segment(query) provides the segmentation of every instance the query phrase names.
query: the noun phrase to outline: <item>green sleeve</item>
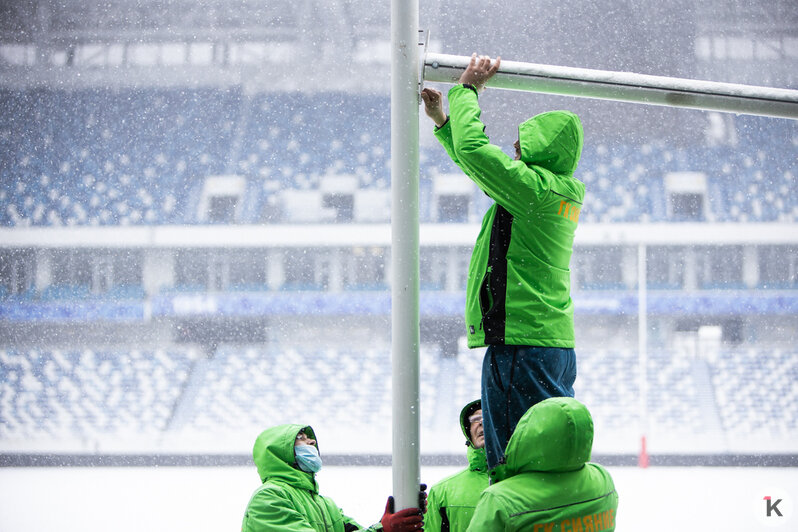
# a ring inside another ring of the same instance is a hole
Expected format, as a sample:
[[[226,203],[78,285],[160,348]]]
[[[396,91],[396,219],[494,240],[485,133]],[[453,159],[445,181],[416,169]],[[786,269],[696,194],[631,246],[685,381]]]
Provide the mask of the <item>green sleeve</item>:
[[[501,506],[493,495],[489,492],[483,492],[476,507],[474,514],[467,530],[469,532],[478,532],[505,531],[508,523],[508,516],[506,510]]]
[[[276,530],[287,532],[316,532],[302,511],[294,507],[290,500],[282,494],[282,488],[271,486],[260,490],[254,494],[247,508],[242,526],[242,532],[266,532]]]
[[[434,127],[434,135],[439,142],[443,147],[451,159],[456,163],[457,162],[452,140],[451,121],[448,117],[446,121],[441,127]]]
[[[439,128],[435,126],[434,135],[445,150],[451,159],[463,172],[467,174],[466,170],[460,163],[455,152],[453,142],[451,120],[447,119],[446,123]]]
[[[440,512],[442,501],[438,491],[434,485],[430,490],[427,502],[427,510],[424,516],[424,532],[441,532],[442,521]]]
[[[529,168],[524,162],[515,160],[505,153],[497,146],[490,143],[480,119],[481,112],[475,91],[458,84],[449,91],[449,99],[451,138],[453,158],[469,177],[491,198],[515,216],[529,216],[530,206],[537,204],[548,192],[547,178]]]

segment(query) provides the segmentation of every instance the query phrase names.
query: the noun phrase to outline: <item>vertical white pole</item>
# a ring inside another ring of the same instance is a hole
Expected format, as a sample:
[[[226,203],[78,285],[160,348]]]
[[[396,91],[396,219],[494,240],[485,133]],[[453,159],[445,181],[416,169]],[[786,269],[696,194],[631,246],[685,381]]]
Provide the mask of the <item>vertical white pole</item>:
[[[641,446],[638,463],[640,467],[647,467],[649,462],[647,448],[648,416],[647,405],[648,393],[647,370],[647,269],[647,249],[645,244],[639,244],[638,249],[638,354],[640,396],[640,418]]]
[[[392,61],[391,78],[391,121],[392,239],[392,421],[393,425],[392,454],[393,493],[397,510],[418,506],[417,496],[420,479],[419,440],[420,427],[419,416],[419,208],[418,204],[419,156],[419,103],[418,0],[391,0]]]

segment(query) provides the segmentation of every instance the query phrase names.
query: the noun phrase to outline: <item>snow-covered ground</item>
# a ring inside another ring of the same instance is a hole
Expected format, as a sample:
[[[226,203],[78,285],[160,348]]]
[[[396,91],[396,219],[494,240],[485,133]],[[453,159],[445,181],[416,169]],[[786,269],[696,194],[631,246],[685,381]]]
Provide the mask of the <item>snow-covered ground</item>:
[[[238,531],[249,496],[259,483],[254,467],[210,467],[112,468],[93,467],[85,468],[0,468],[0,532],[36,532],[40,531],[83,532],[112,530],[116,532]],[[793,511],[798,493],[798,468],[763,468],[655,467],[649,468],[611,467],[620,497],[617,530],[621,532],[692,531],[715,530],[748,532],[771,529],[789,531],[798,530],[798,521]],[[346,467],[326,466],[318,476],[322,493],[332,497],[345,512],[365,525],[378,521],[392,486],[390,467]],[[422,467],[422,480],[431,484],[460,468],[454,467]],[[783,515],[766,517],[766,496],[772,496],[771,504],[781,498],[777,508]]]

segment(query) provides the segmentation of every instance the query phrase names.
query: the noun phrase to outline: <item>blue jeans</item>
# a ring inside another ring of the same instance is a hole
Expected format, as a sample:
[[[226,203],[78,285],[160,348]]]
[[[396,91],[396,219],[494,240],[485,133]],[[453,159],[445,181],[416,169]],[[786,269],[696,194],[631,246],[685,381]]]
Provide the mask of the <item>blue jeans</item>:
[[[486,351],[482,369],[481,395],[487,466],[491,469],[503,462],[506,446],[519,420],[531,406],[549,397],[574,396],[573,384],[576,377],[576,360],[574,348],[564,348],[498,345],[489,345]]]

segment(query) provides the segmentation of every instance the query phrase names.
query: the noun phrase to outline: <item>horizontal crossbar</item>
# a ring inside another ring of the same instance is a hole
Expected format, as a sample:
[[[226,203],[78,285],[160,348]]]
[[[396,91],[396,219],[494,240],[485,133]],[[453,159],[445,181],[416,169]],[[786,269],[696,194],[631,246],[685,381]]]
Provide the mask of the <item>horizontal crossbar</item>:
[[[502,60],[500,69],[489,82],[488,86],[497,88],[655,105],[776,117],[798,119],[798,90],[784,89],[628,73],[546,65]],[[470,57],[431,53],[425,53],[423,61],[423,80],[433,82],[456,83],[470,61]]]

